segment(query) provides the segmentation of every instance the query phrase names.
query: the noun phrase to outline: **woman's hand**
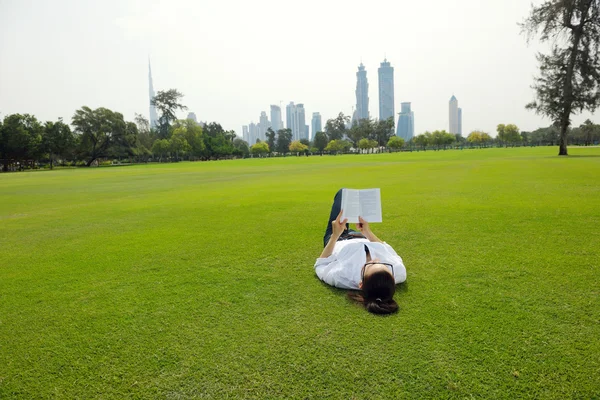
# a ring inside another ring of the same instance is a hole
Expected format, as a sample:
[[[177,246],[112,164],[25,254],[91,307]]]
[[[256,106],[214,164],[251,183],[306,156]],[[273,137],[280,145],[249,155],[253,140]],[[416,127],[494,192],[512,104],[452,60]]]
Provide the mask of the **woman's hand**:
[[[357,227],[362,234],[366,236],[367,235],[365,234],[370,232],[370,227],[368,222],[361,217],[359,215],[359,222],[357,225]]]
[[[332,226],[332,235],[336,237],[336,241],[346,229],[347,218],[344,218],[343,222],[341,219],[342,218],[343,210],[341,210],[336,219],[337,220],[335,220],[331,222]]]

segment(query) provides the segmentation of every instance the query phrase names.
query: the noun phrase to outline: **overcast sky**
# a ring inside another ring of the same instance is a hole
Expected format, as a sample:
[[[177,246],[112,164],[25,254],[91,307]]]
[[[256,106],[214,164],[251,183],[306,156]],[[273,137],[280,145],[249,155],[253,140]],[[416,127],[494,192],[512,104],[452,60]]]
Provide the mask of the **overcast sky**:
[[[463,136],[478,128],[494,135],[498,123],[515,123],[524,131],[550,124],[523,106],[532,99],[531,81],[537,72],[536,50],[544,49],[534,42],[528,45],[517,24],[528,15],[531,6],[528,0],[332,1],[327,0],[292,2],[264,0],[243,1],[225,0],[197,1],[87,0],[0,0],[0,117],[13,113],[32,113],[42,120],[71,119],[74,111],[84,105],[94,108],[105,107],[121,112],[130,121],[136,112],[148,116],[148,56],[151,60],[155,90],[175,88],[185,95],[183,101],[202,121],[216,121],[241,135],[241,126],[258,120],[261,111],[269,112],[269,104],[305,103],[308,125],[313,112],[320,112],[324,122],[341,111],[350,115],[355,104],[356,70],[362,59],[369,82],[369,110],[372,117],[379,116],[377,69],[385,56],[395,69],[395,90],[396,112],[400,112],[400,102],[411,102],[415,117],[415,134],[437,129],[448,129],[448,101],[454,93],[463,111]],[[573,119],[578,125],[590,114]]]

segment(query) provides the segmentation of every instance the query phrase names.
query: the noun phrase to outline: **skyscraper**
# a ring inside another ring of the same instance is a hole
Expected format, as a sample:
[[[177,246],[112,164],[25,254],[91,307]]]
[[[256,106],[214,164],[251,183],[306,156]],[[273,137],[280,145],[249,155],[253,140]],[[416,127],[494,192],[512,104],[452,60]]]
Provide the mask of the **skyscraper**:
[[[242,128],[242,139],[248,143],[250,143],[249,140],[249,130],[247,125],[243,125]]]
[[[368,91],[368,86],[367,73],[364,66],[361,61],[361,63],[356,74],[357,78],[357,82],[355,94],[356,94],[356,120],[364,119],[368,119],[369,117],[368,102],[369,104]]]
[[[262,142],[266,140],[266,132],[269,127],[271,127],[271,125],[268,119],[266,112],[262,111],[259,120],[259,138]]]
[[[258,125],[251,122],[249,125],[249,133],[248,138],[249,138],[248,142],[250,146],[254,145],[259,137],[258,132]]]
[[[454,94],[449,101],[449,133],[454,134],[459,133],[459,122],[458,124],[459,117],[458,106],[458,102]]]
[[[394,93],[394,69],[386,58],[380,65],[378,70],[379,90],[379,119],[383,121],[395,116]]]
[[[149,62],[149,117],[150,127],[155,129],[158,125],[158,118],[156,110],[156,106],[152,105],[152,100],[155,96],[152,77],[150,60],[148,60]]]
[[[319,112],[313,112],[312,116],[311,125],[312,132],[311,139],[314,139],[316,133],[322,131],[322,123],[321,116]]]
[[[196,114],[193,112],[189,112],[187,118],[185,119],[190,119],[197,123],[198,122],[197,119]]]
[[[462,108],[458,108],[458,134],[462,135]]]
[[[297,135],[294,135],[294,140],[308,139],[308,135],[306,122],[304,104],[297,104],[296,107],[298,127]]]
[[[292,130],[292,140],[300,140],[303,136],[303,132],[305,124],[304,108],[302,103],[296,105],[292,102],[286,106],[286,128]]]
[[[279,106],[275,105],[271,105],[270,107],[271,127],[274,132],[276,132],[281,129],[283,129],[282,122],[281,113],[281,109]]]
[[[396,135],[402,138],[406,141],[408,141],[414,137],[414,112],[411,111],[411,102],[402,102],[401,105],[401,112],[399,113],[399,117],[397,127]]]

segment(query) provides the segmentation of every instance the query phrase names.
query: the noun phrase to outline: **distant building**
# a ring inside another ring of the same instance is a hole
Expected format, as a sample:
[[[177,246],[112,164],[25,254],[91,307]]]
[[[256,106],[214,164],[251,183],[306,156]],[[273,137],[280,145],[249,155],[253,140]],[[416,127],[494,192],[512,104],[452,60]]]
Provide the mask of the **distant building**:
[[[401,111],[399,115],[397,126],[396,135],[402,138],[406,141],[411,140],[414,136],[414,114],[411,109],[411,102],[402,102],[401,105]]]
[[[266,112],[262,111],[259,120],[259,139],[262,141],[266,141],[266,132],[269,127],[271,127],[270,121],[268,119]]]
[[[149,70],[149,118],[150,128],[154,128],[158,127],[158,118],[156,108],[152,103],[152,100],[155,96],[153,85],[152,75],[151,70],[150,59],[148,64]]]
[[[357,80],[356,88],[355,92],[356,96],[356,118],[357,120],[369,118],[369,109],[368,86],[367,73],[363,64],[361,63],[356,74]]]
[[[458,134],[462,135],[462,108],[458,108]]]
[[[379,90],[379,119],[383,121],[395,116],[394,93],[394,69],[386,58],[380,65],[378,70]]]
[[[243,125],[242,128],[242,139],[248,143],[250,143],[249,140],[249,130],[247,125]]]
[[[458,102],[454,94],[449,101],[449,133],[454,134],[459,133],[459,113]]]
[[[306,122],[304,105],[302,104],[297,104],[296,109],[298,116],[298,134],[294,140],[307,139],[308,139],[308,133],[306,127],[307,127]]]
[[[312,117],[311,124],[312,132],[311,139],[314,139],[316,133],[322,131],[322,123],[321,116],[319,112],[313,112]]]
[[[188,112],[188,115],[186,119],[188,119],[192,120],[196,123],[198,123],[196,115],[194,112],[190,112],[189,114]]]
[[[296,105],[292,102],[286,106],[286,121],[287,123],[286,128],[292,130],[292,140],[299,140],[303,138],[307,138],[305,119],[305,112],[303,104],[296,104]]]
[[[253,122],[249,124],[249,129],[248,142],[250,146],[256,143],[257,139],[259,139],[259,127],[256,123],[255,125]]]
[[[283,127],[281,115],[281,109],[279,106],[275,105],[271,105],[270,107],[271,127],[274,132],[276,132],[281,129],[283,129]]]

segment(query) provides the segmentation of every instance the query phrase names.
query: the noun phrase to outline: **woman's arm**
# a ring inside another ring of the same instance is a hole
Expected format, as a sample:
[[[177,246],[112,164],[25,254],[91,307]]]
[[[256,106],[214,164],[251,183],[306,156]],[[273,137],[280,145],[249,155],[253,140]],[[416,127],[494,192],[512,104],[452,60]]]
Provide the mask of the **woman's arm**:
[[[344,231],[346,226],[347,218],[341,221],[343,210],[340,210],[340,212],[335,220],[331,222],[332,226],[332,234],[327,244],[324,249],[319,258],[326,258],[330,256],[333,252],[335,244],[341,235]]]
[[[357,226],[361,233],[371,242],[377,242],[382,243],[382,239],[381,241],[371,230],[368,222],[361,217],[359,215],[359,224],[357,224]]]

